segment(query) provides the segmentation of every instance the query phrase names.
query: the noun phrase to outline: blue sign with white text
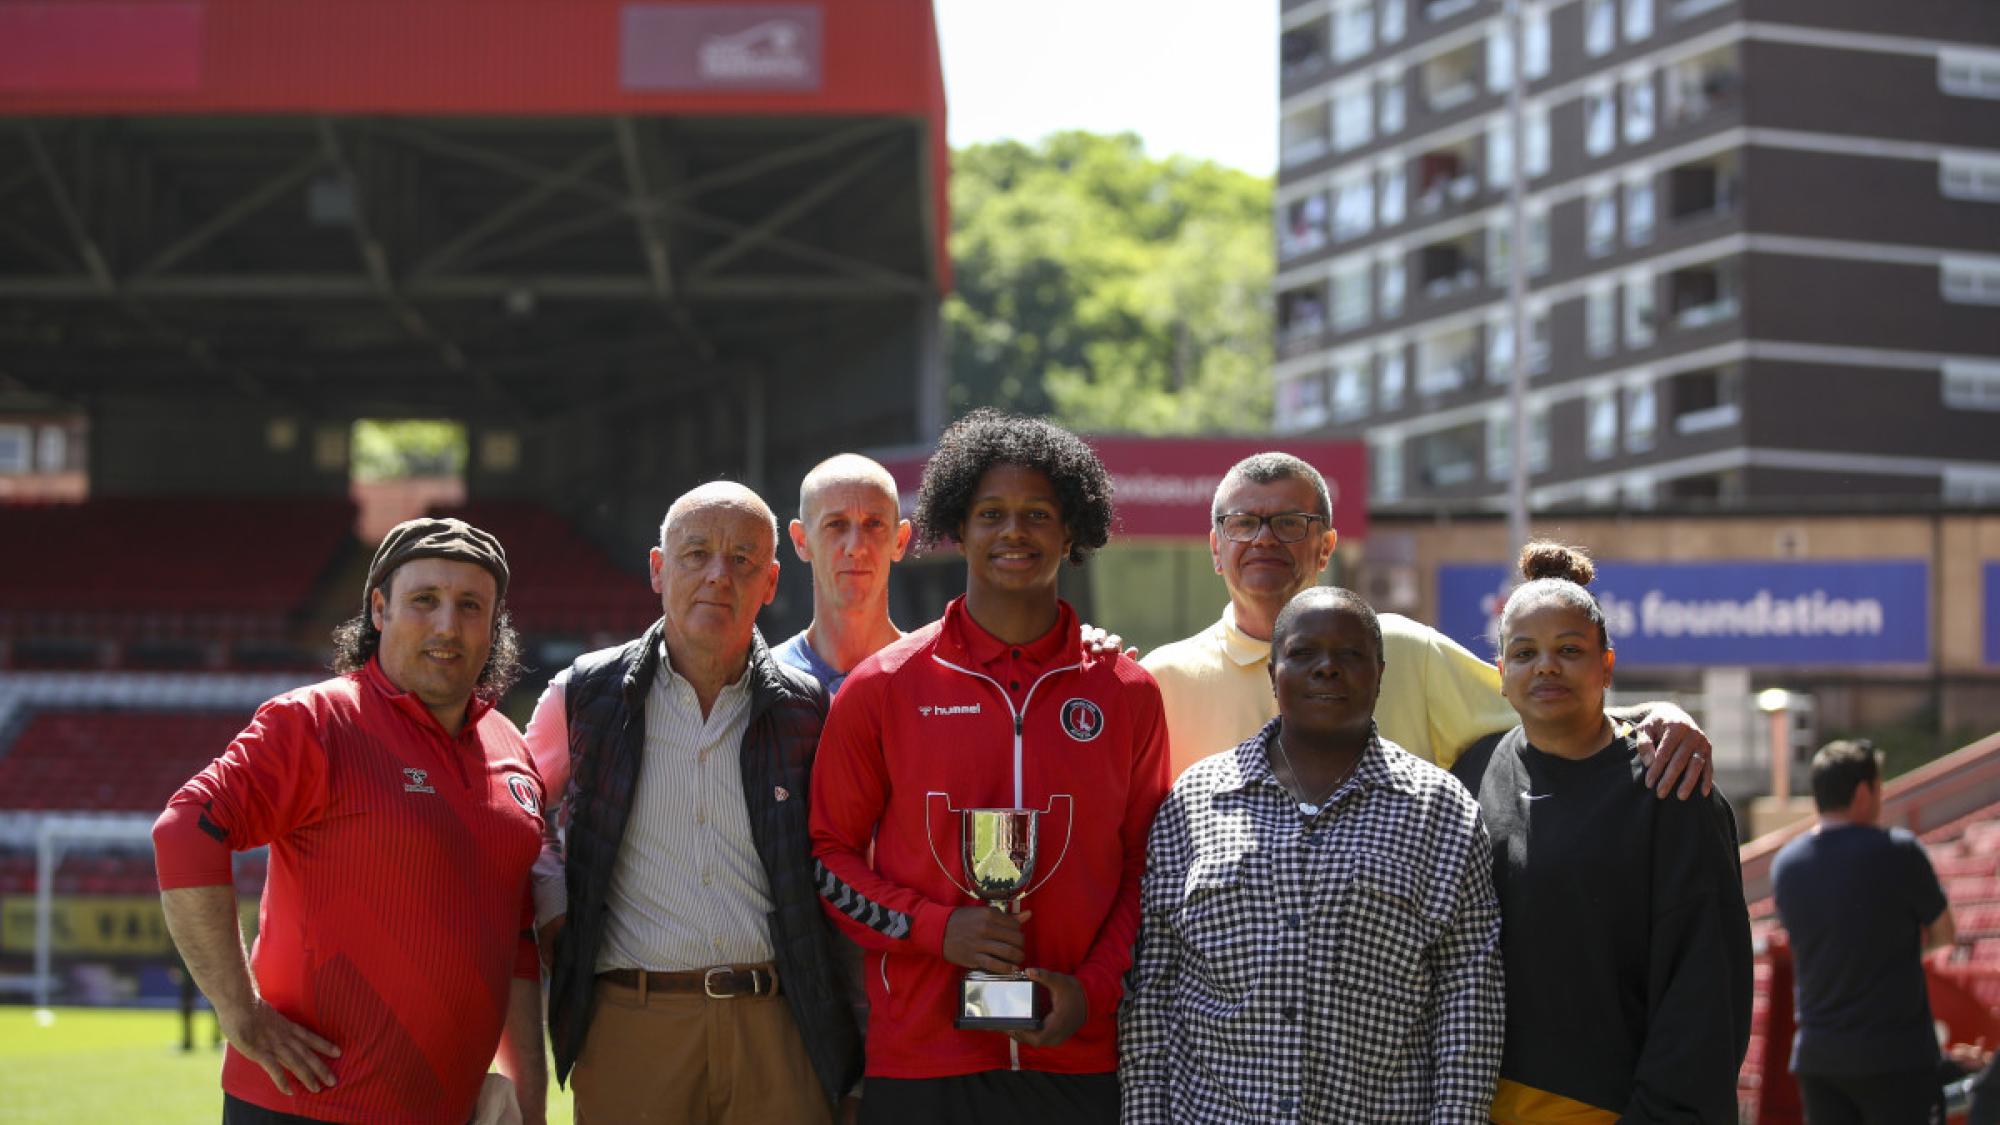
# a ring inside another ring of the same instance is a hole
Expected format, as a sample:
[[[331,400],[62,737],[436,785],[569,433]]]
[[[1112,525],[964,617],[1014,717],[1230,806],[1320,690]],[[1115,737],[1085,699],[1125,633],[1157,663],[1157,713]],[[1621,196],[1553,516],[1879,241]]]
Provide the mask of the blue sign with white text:
[[[1650,563],[1600,562],[1590,590],[1599,599],[1621,665],[1700,665],[1789,666],[1927,664],[1930,659],[1928,563],[1921,561],[1865,561]],[[1438,628],[1483,657],[1494,653],[1500,590],[1512,571],[1498,565],[1440,566]],[[1994,605],[2000,567],[1987,567],[1987,660],[1996,663]]]
[[[2000,665],[2000,563],[1988,562],[1983,566],[1983,630],[1985,662],[1990,665]]]

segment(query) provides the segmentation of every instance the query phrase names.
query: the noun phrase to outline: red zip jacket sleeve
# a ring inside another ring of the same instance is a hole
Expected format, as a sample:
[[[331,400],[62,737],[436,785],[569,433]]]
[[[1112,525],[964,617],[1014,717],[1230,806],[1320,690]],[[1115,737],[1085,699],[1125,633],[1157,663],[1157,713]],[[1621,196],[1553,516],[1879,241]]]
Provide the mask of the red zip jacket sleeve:
[[[851,674],[837,694],[820,738],[811,785],[810,831],[823,907],[841,930],[867,950],[907,952],[918,951],[941,957],[946,923],[954,908],[880,876],[869,863],[866,856],[889,799],[889,777],[882,750],[881,699],[889,677],[872,656]]]
[[[1141,916],[1140,891],[1151,824],[1170,787],[1169,745],[1160,692],[1149,674],[1121,656],[1118,669],[1139,736],[1129,800],[1120,832],[1125,859],[1114,905],[1075,975],[1083,987],[1091,1012],[1115,1012],[1122,998],[1124,975],[1130,967]]]

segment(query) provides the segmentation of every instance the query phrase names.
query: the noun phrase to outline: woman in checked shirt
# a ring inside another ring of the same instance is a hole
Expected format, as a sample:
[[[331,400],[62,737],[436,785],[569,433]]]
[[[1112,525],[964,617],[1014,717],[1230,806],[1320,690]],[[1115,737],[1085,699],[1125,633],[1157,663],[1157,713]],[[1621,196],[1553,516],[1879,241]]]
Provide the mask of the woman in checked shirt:
[[[1123,1122],[1485,1122],[1504,1032],[1497,908],[1491,877],[1491,851],[1473,799],[1448,774],[1377,737],[1372,718],[1383,665],[1375,612],[1351,591],[1321,587],[1299,593],[1275,622],[1270,673],[1280,715],[1233,752],[1210,756],[1182,775],[1153,823],[1142,893],[1142,926],[1120,1022]]]

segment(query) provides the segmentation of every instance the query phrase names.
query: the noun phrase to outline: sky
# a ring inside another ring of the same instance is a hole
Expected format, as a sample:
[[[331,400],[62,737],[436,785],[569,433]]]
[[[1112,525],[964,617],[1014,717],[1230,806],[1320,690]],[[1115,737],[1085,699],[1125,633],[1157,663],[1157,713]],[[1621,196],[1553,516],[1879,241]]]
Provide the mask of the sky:
[[[1278,0],[935,0],[949,115],[949,141],[954,147],[1007,138],[1029,142],[1061,129],[1139,133],[1150,156],[1191,155],[1263,175],[1275,172],[1277,148]]]

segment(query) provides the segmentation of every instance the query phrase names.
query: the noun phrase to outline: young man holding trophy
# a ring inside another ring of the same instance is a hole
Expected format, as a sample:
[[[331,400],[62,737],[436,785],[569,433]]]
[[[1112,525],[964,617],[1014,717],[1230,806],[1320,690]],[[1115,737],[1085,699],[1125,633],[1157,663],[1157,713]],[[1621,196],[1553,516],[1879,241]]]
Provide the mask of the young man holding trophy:
[[[1091,652],[1080,643],[1077,615],[1058,596],[1059,571],[1107,542],[1112,515],[1110,478],[1082,440],[1046,422],[981,410],[946,430],[925,472],[915,519],[922,544],[952,541],[967,560],[967,590],[938,620],[863,661],[844,683],[822,735],[811,788],[812,838],[823,907],[867,951],[864,975],[871,1005],[862,1122],[1116,1122],[1119,1108],[1115,1015],[1138,924],[1138,895],[1148,829],[1168,786],[1166,734],[1158,691],[1149,675],[1123,654]]]

